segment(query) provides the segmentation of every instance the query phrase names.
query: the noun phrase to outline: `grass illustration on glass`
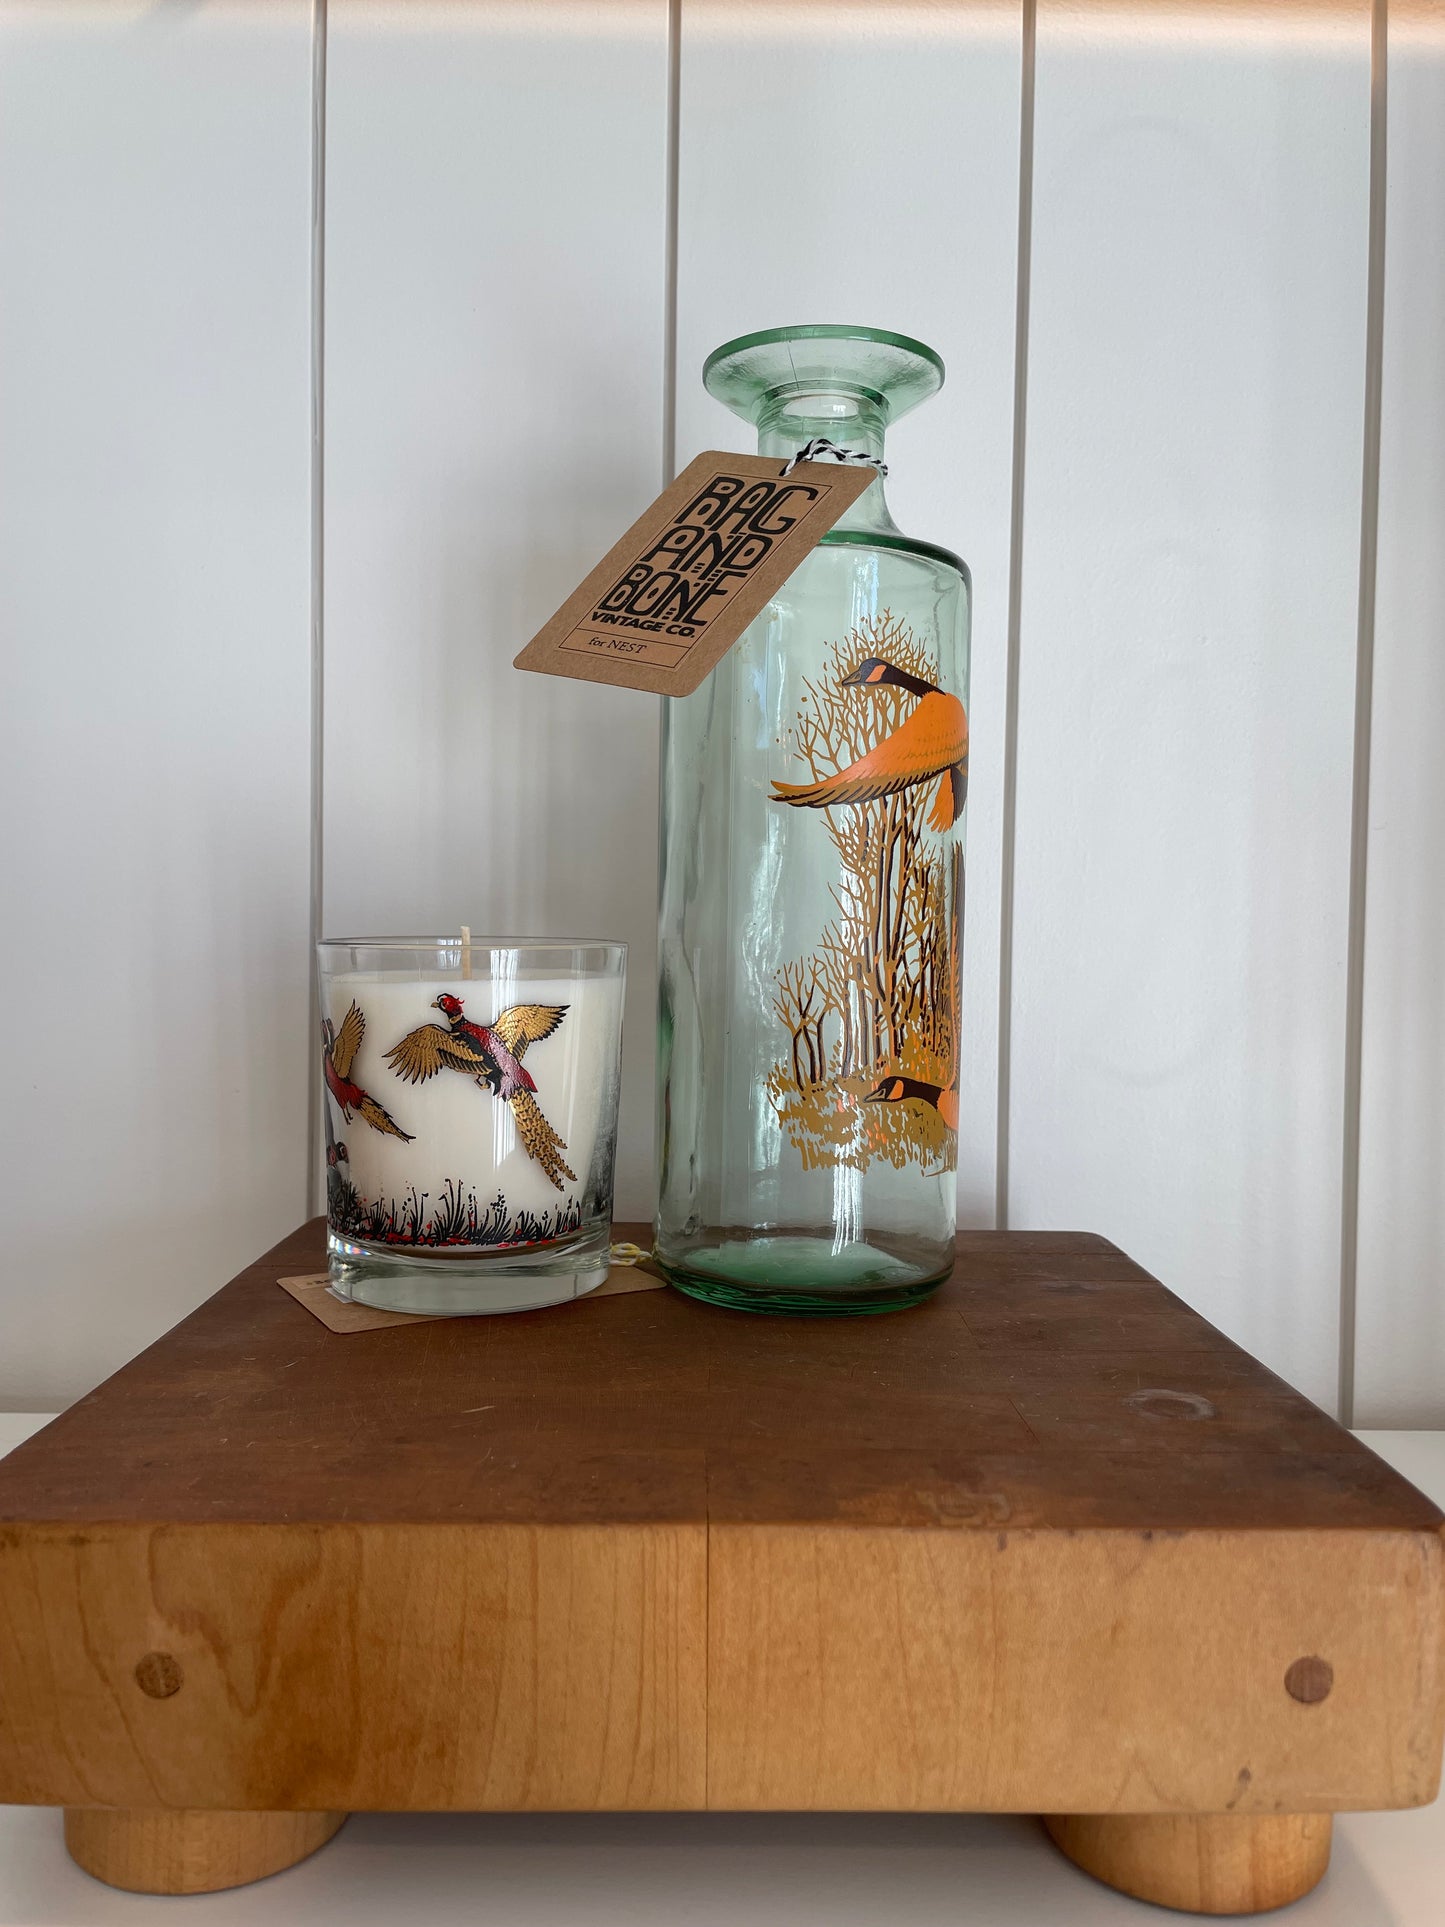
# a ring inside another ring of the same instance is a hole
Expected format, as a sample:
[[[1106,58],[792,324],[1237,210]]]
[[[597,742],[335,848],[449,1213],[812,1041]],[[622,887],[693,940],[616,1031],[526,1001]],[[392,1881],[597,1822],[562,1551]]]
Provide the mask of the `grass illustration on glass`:
[[[483,1209],[475,1191],[449,1179],[431,1210],[427,1210],[427,1193],[410,1189],[403,1200],[371,1201],[362,1199],[350,1181],[334,1169],[328,1175],[329,1220],[333,1229],[346,1235],[382,1243],[439,1248],[454,1246],[501,1248],[542,1243],[577,1232],[584,1216],[578,1200],[552,1210],[508,1212],[504,1195],[500,1193]]]
[[[769,1099],[806,1169],[843,1164],[864,1171],[876,1156],[899,1168],[911,1161],[950,1171],[957,1166],[957,1134],[932,1105],[866,1101],[892,1076],[947,1090],[957,1082],[960,948],[947,905],[962,889],[961,849],[928,835],[929,790],[915,785],[883,797],[818,812],[838,859],[837,881],[829,887],[837,912],[824,928],[812,955],[787,962],[777,975],[774,1008],[790,1043],[768,1078]],[[806,681],[791,740],[795,756],[818,783],[855,763],[897,731],[913,704],[906,690],[889,684],[862,689],[844,682],[868,658],[882,658],[923,681],[937,682],[940,665],[906,625],[885,610],[825,648],[823,673]]]

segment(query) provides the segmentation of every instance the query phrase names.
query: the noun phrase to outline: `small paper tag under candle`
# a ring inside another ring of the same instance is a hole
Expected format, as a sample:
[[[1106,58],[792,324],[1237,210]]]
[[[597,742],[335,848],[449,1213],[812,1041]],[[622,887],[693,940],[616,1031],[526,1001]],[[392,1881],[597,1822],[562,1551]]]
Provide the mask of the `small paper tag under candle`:
[[[342,1298],[333,1293],[328,1272],[277,1278],[279,1286],[331,1331],[341,1333],[364,1332],[396,1325],[435,1321],[447,1314],[421,1314],[390,1311]],[[638,1261],[628,1257],[613,1262],[605,1280],[582,1298],[630,1294],[664,1288],[667,1282],[648,1255]]]
[[[516,667],[674,696],[687,695],[700,683],[827,531],[877,478],[874,467],[802,462],[785,477],[782,459],[711,451],[698,456],[652,504],[515,660]]]

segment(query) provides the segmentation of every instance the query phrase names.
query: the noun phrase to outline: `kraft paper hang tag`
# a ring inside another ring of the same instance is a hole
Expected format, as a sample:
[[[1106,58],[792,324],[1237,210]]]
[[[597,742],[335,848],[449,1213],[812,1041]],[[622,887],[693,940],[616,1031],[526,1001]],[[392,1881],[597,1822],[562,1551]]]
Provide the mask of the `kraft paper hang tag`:
[[[695,689],[827,531],[877,478],[874,467],[805,461],[785,477],[782,459],[709,451],[697,457],[641,516],[515,660],[516,667],[680,697]]]

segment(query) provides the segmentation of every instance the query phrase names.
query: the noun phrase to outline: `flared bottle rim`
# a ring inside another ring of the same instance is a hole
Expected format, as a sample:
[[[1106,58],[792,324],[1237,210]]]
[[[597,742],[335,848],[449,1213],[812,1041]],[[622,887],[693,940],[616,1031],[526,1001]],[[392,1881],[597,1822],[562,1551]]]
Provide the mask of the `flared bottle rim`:
[[[707,391],[747,421],[756,423],[772,402],[791,393],[844,392],[870,400],[891,423],[937,392],[945,379],[944,363],[936,351],[917,339],[888,330],[857,325],[816,323],[795,325],[754,332],[725,342],[705,359],[702,378]]]

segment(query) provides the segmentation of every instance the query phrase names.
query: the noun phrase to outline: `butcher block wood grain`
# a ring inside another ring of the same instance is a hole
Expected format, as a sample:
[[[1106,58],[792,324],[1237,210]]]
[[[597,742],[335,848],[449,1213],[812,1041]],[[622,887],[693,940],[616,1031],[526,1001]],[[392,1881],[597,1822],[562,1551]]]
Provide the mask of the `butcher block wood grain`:
[[[709,1799],[720,1808],[1249,1813],[1417,1804],[1434,1796],[1439,1764],[1437,1659],[1441,1626],[1437,1553],[1402,1534],[1317,1533],[1198,1531],[1108,1531],[1078,1535],[1061,1558],[1056,1534],[1009,1530],[1006,1518],[996,1531],[964,1519],[929,1530],[823,1528],[802,1543],[785,1527],[714,1527],[710,1594]],[[1323,1704],[1302,1705],[1286,1687],[1290,1667],[1314,1655],[1329,1655],[1335,1684]],[[1388,1705],[1405,1721],[1401,1731],[1379,1716]]]
[[[115,1867],[157,1865],[155,1840],[207,1839],[193,1816],[213,1814],[221,1864],[276,1851],[271,1815],[311,1815],[295,1842],[351,1809],[810,1809],[1038,1811],[1081,1864],[1154,1867],[1152,1892],[1177,1891],[1182,1835],[1148,1816],[1227,1815],[1241,1825],[1191,1837],[1219,1895],[1239,1889],[1230,1868],[1280,1857],[1246,1822],[1429,1801],[1438,1786],[1442,1729],[1442,1515],[1423,1496],[1101,1238],[1081,1234],[965,1233],[951,1280],[920,1309],[863,1321],[747,1317],[659,1290],[504,1318],[433,1321],[337,1338],[275,1286],[322,1261],[319,1223],[286,1241],[0,1466],[0,1800],[113,1810],[107,1822],[72,1818],[72,1836]],[[1074,1823],[1114,1815],[1107,1838]],[[156,1811],[192,1816],[159,1835]]]

